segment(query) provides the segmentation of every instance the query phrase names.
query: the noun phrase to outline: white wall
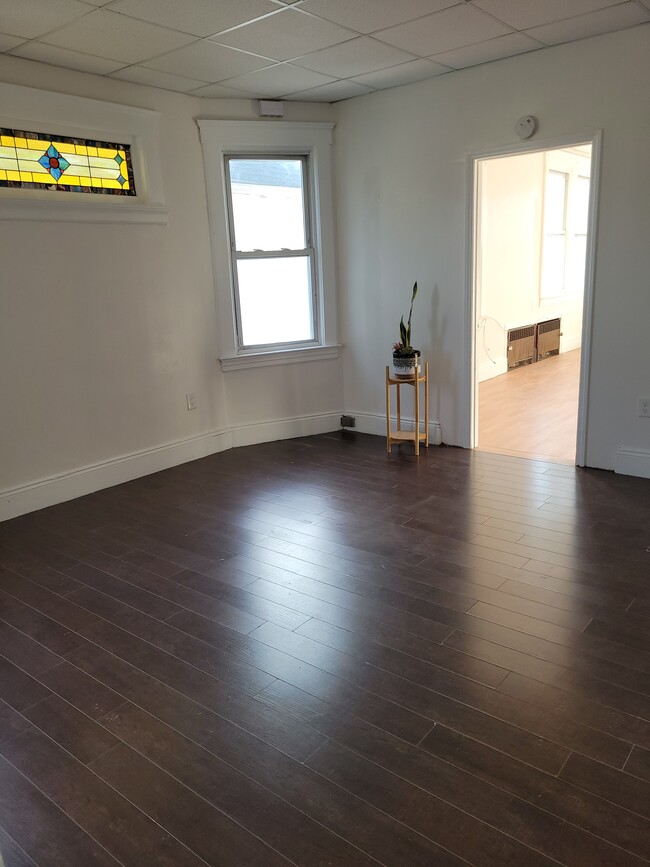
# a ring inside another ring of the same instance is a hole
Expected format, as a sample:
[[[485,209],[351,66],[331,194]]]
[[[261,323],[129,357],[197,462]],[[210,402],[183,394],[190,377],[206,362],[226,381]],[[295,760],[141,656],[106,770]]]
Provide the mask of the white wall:
[[[202,100],[1,55],[0,81],[157,110],[161,115],[161,157],[169,226],[1,221],[0,230],[0,519],[240,442],[299,433],[295,418],[341,413],[342,397],[339,361],[221,374],[203,166],[196,116],[254,119],[253,101]],[[331,106],[288,105],[287,119],[332,120]],[[197,394],[198,410],[186,410],[185,392]]]
[[[481,161],[479,171],[479,205],[477,239],[477,323],[476,348],[478,379],[482,381],[505,373],[507,369],[507,329],[523,326],[558,317],[561,321],[561,353],[578,348],[581,342],[583,296],[573,295],[540,301],[540,288],[543,218],[543,199],[547,156],[542,151]],[[551,155],[556,159],[580,164],[582,173],[589,175],[589,159],[562,150]]]
[[[650,30],[648,26],[528,54],[341,103],[336,133],[337,192],[339,211],[339,259],[345,365],[344,396],[346,412],[372,415],[383,412],[383,370],[414,278],[421,282],[413,331],[414,341],[431,361],[432,418],[441,422],[444,442],[468,446],[470,402],[469,348],[466,344],[469,300],[467,262],[468,155],[517,142],[513,127],[519,116],[532,114],[540,120],[539,140],[603,130],[603,144],[588,414],[587,465],[613,469],[620,448],[634,452],[637,472],[650,472],[650,422],[637,418],[637,396],[650,393],[649,289],[650,257],[650,163],[647,158],[650,114],[638,101],[650,88]]]

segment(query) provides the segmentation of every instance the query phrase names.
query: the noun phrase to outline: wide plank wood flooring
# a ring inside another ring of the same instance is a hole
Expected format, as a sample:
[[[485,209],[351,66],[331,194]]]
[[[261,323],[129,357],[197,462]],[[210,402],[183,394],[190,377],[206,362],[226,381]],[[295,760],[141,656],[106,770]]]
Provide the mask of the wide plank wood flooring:
[[[6,867],[287,867],[462,867],[552,867],[621,867],[650,864],[650,482],[555,464],[442,447],[425,449],[418,460],[407,445],[386,456],[383,438],[340,433],[236,449],[0,524],[0,861]]]
[[[478,446],[481,450],[530,458],[575,464],[577,423],[579,391],[580,348],[561,355],[547,358],[534,364],[521,367],[479,384]]]

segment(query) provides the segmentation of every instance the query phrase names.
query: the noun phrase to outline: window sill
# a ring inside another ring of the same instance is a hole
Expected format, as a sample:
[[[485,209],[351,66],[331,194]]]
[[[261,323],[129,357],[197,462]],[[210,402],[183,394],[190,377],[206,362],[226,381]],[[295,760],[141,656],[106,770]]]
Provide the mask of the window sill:
[[[143,223],[168,225],[168,213],[166,208],[162,205],[128,201],[125,197],[110,197],[97,194],[78,194],[55,191],[46,193],[50,198],[4,195],[0,192],[0,220],[19,220],[94,223]],[[76,198],[57,198],[73,196]]]
[[[220,360],[223,372],[259,367],[282,365],[303,362],[329,360],[338,358],[340,353],[340,344],[296,349],[259,352],[223,357]]]

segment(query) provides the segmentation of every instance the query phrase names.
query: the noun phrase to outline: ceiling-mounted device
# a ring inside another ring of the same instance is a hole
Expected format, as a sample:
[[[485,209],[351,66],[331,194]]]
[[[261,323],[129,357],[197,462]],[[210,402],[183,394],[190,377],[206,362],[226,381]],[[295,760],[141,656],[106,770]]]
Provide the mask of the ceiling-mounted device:
[[[537,129],[537,120],[532,116],[522,116],[517,122],[515,126],[515,131],[519,138],[523,140],[531,138]]]
[[[258,102],[258,115],[261,117],[283,117],[284,113],[284,105],[282,101],[260,99]]]

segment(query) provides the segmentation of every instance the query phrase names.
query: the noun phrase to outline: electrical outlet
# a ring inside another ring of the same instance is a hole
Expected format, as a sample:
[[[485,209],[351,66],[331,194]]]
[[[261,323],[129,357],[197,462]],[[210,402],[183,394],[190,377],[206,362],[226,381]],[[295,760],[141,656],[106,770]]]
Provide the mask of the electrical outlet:
[[[195,410],[197,407],[196,393],[186,393],[186,397],[187,407],[188,410]]]
[[[638,417],[646,417],[650,418],[650,397],[638,398]]]

